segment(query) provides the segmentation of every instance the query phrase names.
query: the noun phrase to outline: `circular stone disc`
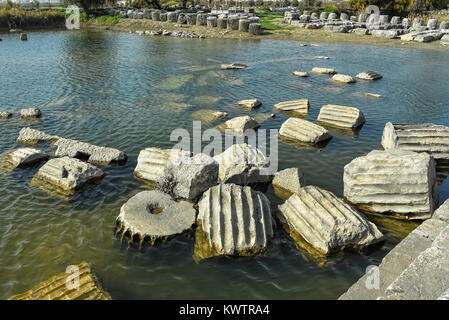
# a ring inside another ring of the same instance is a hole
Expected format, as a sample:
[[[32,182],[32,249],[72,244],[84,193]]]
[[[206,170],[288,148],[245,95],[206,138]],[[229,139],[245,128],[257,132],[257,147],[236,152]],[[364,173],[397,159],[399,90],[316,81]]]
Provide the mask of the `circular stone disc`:
[[[187,230],[194,224],[196,216],[196,212],[192,204],[186,201],[175,202],[169,195],[158,190],[151,191],[143,191],[128,200],[122,207],[119,215],[117,219],[121,224],[124,231],[130,231],[132,235],[138,234],[143,238],[147,237],[156,238],[172,236]]]

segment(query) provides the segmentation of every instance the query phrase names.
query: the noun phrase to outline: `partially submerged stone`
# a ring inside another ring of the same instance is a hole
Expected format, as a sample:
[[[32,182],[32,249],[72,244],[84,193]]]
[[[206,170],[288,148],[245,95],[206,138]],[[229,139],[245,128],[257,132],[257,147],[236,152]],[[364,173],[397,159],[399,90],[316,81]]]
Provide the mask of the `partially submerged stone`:
[[[42,114],[39,108],[37,107],[30,107],[32,108],[25,109],[21,109],[19,113],[22,118],[36,118],[41,117]]]
[[[383,235],[374,224],[368,221],[343,201],[330,192],[314,186],[308,186],[302,188],[291,196],[285,203],[279,206],[279,219],[295,241],[315,256],[327,255],[333,252],[347,248],[357,248],[369,245],[378,242],[383,239]]]
[[[296,113],[305,115],[308,114],[309,108],[310,106],[309,99],[305,98],[306,99],[300,99],[281,102],[278,103],[274,105],[275,108],[282,111],[290,111]]]
[[[196,111],[191,114],[191,117],[196,120],[200,120],[203,123],[207,124],[217,120],[218,119],[226,118],[228,115],[228,113],[220,111],[218,111],[210,109],[201,109]]]
[[[317,144],[324,141],[328,140],[332,137],[326,129],[320,126],[306,120],[291,117],[283,123],[278,134],[289,139],[292,139],[304,143]]]
[[[1,118],[5,119],[10,118],[12,115],[12,113],[8,111],[0,111],[0,119],[3,119]]]
[[[48,159],[48,155],[44,152],[38,149],[32,148],[21,148],[15,150],[10,153],[8,159],[14,167],[25,167],[42,161]]]
[[[254,190],[249,187],[245,187],[232,184],[221,184],[211,188],[205,192],[198,204],[198,216],[197,220],[198,226],[196,234],[194,258],[197,261],[210,257],[220,255],[247,255],[260,253],[265,250],[270,241],[273,236],[273,226],[270,208],[270,202],[263,193]]]
[[[237,105],[241,106],[248,109],[254,109],[259,107],[263,104],[262,103],[260,100],[256,99],[244,99],[246,100],[241,100],[237,102]]]
[[[357,81],[354,78],[348,75],[339,74],[335,74],[332,78],[333,81],[339,83],[354,83]]]
[[[127,155],[123,152],[117,149],[113,148],[97,146],[92,144],[75,140],[69,139],[61,138],[54,142],[54,145],[58,147],[54,155],[57,157],[62,157],[66,156],[76,158],[86,159],[87,161],[92,163],[105,165],[118,164],[123,165],[127,160]]]
[[[286,193],[290,195],[300,190],[300,188],[305,186],[304,176],[302,172],[300,172],[298,168],[289,168],[276,172],[273,179],[272,184],[275,190],[280,188],[281,194]]]
[[[316,67],[312,69],[312,72],[318,74],[336,74],[336,71],[334,69],[326,68]]]
[[[362,72],[356,75],[356,79],[357,78],[365,80],[372,80],[370,81],[382,79],[382,75],[374,71],[368,70],[369,71]]]
[[[309,76],[308,72],[294,71],[293,74],[294,76],[303,77],[307,77]]]
[[[50,185],[56,189],[62,190],[68,193],[72,193],[86,184],[104,177],[104,173],[101,169],[77,159],[66,157],[51,159],[40,168],[33,178],[34,183],[41,183],[42,186],[46,187]]]
[[[17,142],[21,143],[34,144],[41,142],[54,141],[60,138],[60,137],[53,135],[46,134],[45,132],[27,127],[25,127],[20,130],[19,135],[17,139]]]
[[[320,110],[318,118],[318,122],[331,126],[343,128],[357,128],[361,126],[365,123],[365,118],[362,112],[358,108],[336,105],[329,104],[323,106]]]
[[[227,128],[232,130],[235,134],[239,135],[243,135],[244,134],[246,130],[251,129],[255,130],[256,129],[260,126],[258,122],[253,118],[249,116],[240,116],[242,117],[237,117],[229,120],[225,122],[225,124]]]
[[[221,69],[226,70],[238,70],[243,69],[249,67],[246,65],[241,63],[233,62],[235,63],[227,64],[223,64],[221,65]]]
[[[362,94],[365,96],[370,97],[377,98],[381,98],[385,97],[383,95],[371,93],[363,92]]]
[[[431,155],[436,160],[438,164],[449,162],[449,127],[429,123],[419,124],[402,124],[389,122],[385,125],[382,137],[382,147],[385,149],[395,149],[412,151],[417,152],[425,152]]]
[[[344,167],[344,193],[345,199],[360,209],[365,211],[386,214],[409,219],[425,219],[430,218],[438,202],[438,197],[434,159],[427,154],[393,149],[384,151],[374,150],[364,156],[356,158]]]
[[[330,58],[326,56],[316,56],[313,58],[323,60],[327,60]]]
[[[127,235],[134,241],[138,240],[140,243],[148,239],[153,245],[156,240],[165,240],[189,230],[195,222],[196,213],[192,203],[185,201],[176,201],[172,199],[170,195],[158,190],[142,191],[131,198],[121,207],[119,215],[116,220],[119,231]]]
[[[218,177],[220,183],[232,183],[244,185],[250,184],[271,182],[272,174],[269,170],[269,162],[264,154],[254,146],[244,143],[242,144],[234,144],[222,153],[214,157],[215,161],[219,164],[219,173]]]
[[[87,262],[83,262],[75,266],[78,273],[70,272],[72,273],[63,272],[37,285],[24,293],[12,296],[7,300],[111,300],[109,293],[103,290],[97,278]],[[74,275],[78,275],[78,279],[79,287],[70,286],[74,280]]]

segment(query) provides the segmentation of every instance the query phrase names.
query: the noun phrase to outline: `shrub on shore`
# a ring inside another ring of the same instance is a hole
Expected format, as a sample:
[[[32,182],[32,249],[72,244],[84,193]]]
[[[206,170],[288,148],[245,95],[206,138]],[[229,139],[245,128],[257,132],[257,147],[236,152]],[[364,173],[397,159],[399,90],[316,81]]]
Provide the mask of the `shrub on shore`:
[[[58,10],[26,10],[19,7],[13,7],[11,8],[5,7],[0,9],[0,28],[5,29],[25,27],[36,27],[43,26],[47,27],[54,26],[56,27],[65,25],[65,18],[64,13]]]

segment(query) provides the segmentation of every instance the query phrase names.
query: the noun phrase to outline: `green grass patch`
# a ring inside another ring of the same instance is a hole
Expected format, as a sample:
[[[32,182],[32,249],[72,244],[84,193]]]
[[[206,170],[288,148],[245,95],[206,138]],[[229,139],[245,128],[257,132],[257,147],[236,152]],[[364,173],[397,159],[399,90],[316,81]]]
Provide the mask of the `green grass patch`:
[[[262,28],[266,30],[292,30],[295,28],[294,27],[287,25],[283,20],[284,14],[282,13],[269,11],[269,9],[262,9],[257,12],[257,16],[259,17]]]
[[[100,16],[95,18],[95,22],[98,24],[103,25],[113,25],[117,24],[120,20],[121,17],[119,16],[110,16],[106,15],[104,16]]]

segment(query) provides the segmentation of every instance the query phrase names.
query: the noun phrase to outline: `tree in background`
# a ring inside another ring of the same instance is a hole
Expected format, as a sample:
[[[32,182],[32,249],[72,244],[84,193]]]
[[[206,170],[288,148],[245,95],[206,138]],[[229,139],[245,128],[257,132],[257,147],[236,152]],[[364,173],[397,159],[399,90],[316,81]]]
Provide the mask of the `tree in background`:
[[[299,1],[297,0],[293,0],[291,4],[293,7],[298,7],[299,5]]]

